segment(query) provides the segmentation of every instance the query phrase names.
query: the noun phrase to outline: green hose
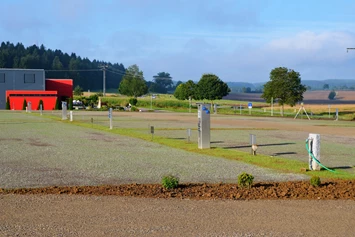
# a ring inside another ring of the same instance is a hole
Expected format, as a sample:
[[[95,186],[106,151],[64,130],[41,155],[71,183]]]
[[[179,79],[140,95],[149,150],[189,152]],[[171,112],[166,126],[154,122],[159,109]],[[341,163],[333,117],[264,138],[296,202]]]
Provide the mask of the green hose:
[[[317,159],[316,158],[310,150],[308,144],[309,139],[306,139],[306,149],[308,152],[308,153],[312,158],[313,159],[322,167],[327,170],[331,172],[334,172],[335,174],[336,171],[329,168],[320,163],[321,162]]]

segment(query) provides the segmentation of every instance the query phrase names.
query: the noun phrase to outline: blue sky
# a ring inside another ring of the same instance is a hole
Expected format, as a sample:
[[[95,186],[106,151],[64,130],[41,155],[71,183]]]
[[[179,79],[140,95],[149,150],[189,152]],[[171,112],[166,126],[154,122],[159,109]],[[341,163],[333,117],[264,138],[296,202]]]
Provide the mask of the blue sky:
[[[0,41],[21,42],[26,46],[44,44],[47,48],[58,49],[68,53],[74,52],[79,56],[122,64],[126,67],[136,63],[144,74],[145,80],[152,80],[154,75],[162,71],[169,72],[174,80],[186,81],[191,79],[197,82],[204,73],[214,73],[224,81],[264,82],[269,80],[269,73],[274,67],[284,66],[300,72],[302,80],[347,79],[355,79],[355,50],[346,52],[347,47],[355,47],[355,1],[347,0],[332,1],[328,0],[300,0],[296,1],[276,0],[134,0],[1,0],[0,4],[2,11],[0,18]]]

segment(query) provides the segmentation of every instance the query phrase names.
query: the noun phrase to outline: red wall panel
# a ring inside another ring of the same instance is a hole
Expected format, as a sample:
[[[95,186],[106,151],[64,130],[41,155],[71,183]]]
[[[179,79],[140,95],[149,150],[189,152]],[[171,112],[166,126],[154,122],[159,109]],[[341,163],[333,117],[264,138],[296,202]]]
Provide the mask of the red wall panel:
[[[43,104],[44,110],[53,110],[55,107],[55,105],[57,97],[57,92],[55,91],[37,91],[25,90],[27,91],[21,90],[10,90],[6,91],[6,98],[9,97],[10,103],[10,109],[13,110],[22,110],[23,102],[25,98],[27,102],[31,102],[32,104],[32,110],[37,110],[38,104],[39,106],[39,101],[42,100]]]
[[[71,79],[46,79],[45,82],[45,87],[46,91],[57,91],[58,95],[58,98],[61,99],[65,97],[68,98],[72,98],[73,96],[73,80]]]

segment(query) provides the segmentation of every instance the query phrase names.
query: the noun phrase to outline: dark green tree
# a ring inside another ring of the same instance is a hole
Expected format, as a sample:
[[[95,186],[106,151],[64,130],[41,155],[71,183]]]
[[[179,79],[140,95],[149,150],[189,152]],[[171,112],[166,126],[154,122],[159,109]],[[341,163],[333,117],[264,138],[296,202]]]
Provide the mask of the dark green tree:
[[[124,95],[136,97],[142,96],[148,92],[148,88],[145,81],[143,76],[143,72],[138,69],[140,68],[136,65],[131,65],[133,66],[128,67],[118,88],[119,92],[120,93]]]
[[[73,94],[77,96],[81,96],[83,94],[83,90],[78,84],[74,89],[74,90]]]
[[[200,99],[202,100],[206,99],[212,101],[212,104],[214,100],[222,99],[224,96],[228,95],[231,90],[230,89],[226,83],[222,81],[219,77],[213,74],[204,74],[201,78],[199,82],[197,84],[194,95],[196,99]]]
[[[61,106],[60,103],[59,99],[58,98],[56,99],[55,108],[53,109],[58,110],[59,110]]]
[[[25,100],[24,98],[22,110],[26,110],[27,104],[26,98]]]
[[[73,110],[73,98],[71,98],[73,97],[69,98],[69,104],[68,108],[69,110]]]
[[[196,84],[191,80],[190,80],[185,83],[182,83],[178,85],[174,93],[174,96],[179,100],[186,100],[190,98],[195,98],[195,96]]]
[[[330,100],[334,100],[336,96],[336,92],[333,90],[329,93],[328,98]]]
[[[329,90],[329,84],[324,84],[323,86],[323,90]]]
[[[54,60],[53,58],[52,69],[57,70],[61,70],[63,69],[63,65],[58,56],[55,56]]]
[[[154,87],[154,88],[159,91],[155,91],[153,92],[162,93],[167,93],[167,91],[172,89],[173,87],[173,83],[172,78],[169,73],[165,72],[160,72],[156,74],[158,75],[153,76],[154,80],[155,84],[156,82],[156,87]]]
[[[9,97],[7,97],[6,104],[6,110],[10,110],[10,101]]]
[[[282,106],[282,116],[283,114],[283,109],[285,104],[293,106],[298,102],[303,101],[303,94],[306,90],[305,86],[301,84],[301,78],[299,73],[291,69],[284,67],[279,67],[274,69],[270,73],[270,81],[264,85],[264,91],[261,97],[265,99],[269,104],[272,100],[278,100],[278,104]]]
[[[37,110],[40,110],[40,105],[42,105],[42,110],[44,110],[43,100],[40,100],[38,105]]]

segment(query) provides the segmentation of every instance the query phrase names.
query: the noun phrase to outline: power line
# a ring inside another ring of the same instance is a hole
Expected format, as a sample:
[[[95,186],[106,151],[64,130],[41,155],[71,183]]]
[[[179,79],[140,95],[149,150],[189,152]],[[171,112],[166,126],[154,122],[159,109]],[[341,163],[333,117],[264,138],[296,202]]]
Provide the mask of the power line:
[[[44,71],[51,72],[57,72],[55,71],[60,72],[78,72],[82,71],[80,72],[89,71],[100,71],[100,69],[78,69],[76,70],[46,70]]]

